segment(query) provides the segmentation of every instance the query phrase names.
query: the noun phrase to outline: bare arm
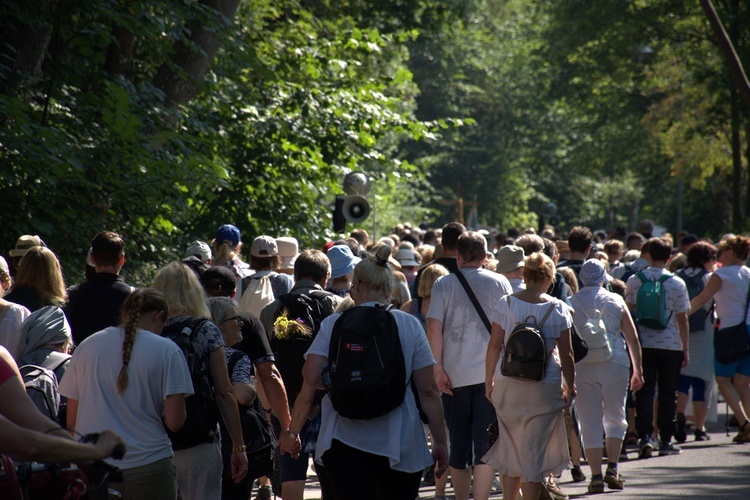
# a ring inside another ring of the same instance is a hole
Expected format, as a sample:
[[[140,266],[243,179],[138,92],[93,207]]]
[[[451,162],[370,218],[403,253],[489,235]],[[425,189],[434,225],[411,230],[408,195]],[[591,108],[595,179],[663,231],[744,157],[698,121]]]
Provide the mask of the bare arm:
[[[494,373],[503,348],[505,332],[499,324],[493,322],[492,329],[487,351],[485,365],[485,395],[491,402],[491,396],[494,385]]]
[[[228,373],[225,358],[224,347],[222,346],[211,352],[209,356],[209,369],[213,383],[218,407],[227,431],[232,441],[232,448],[238,449],[244,446],[241,426],[238,408]],[[236,482],[241,481],[247,473],[247,457],[245,452],[233,453],[231,457],[232,478]]]
[[[328,362],[328,358],[325,356],[314,354],[309,354],[302,370],[304,381],[315,389],[325,390],[325,387],[322,378],[322,369]]]
[[[19,426],[3,416],[0,416],[0,453],[7,454],[18,461],[63,462],[85,463],[109,457],[116,446],[124,444],[118,436],[110,431],[103,431],[95,444],[80,443],[67,437],[47,434]]]
[[[699,309],[715,295],[722,286],[722,279],[715,273],[711,275],[711,276],[702,291],[690,301],[691,313],[695,312]]]
[[[575,394],[575,365],[571,342],[571,329],[562,330],[560,337],[556,341],[559,351],[562,373],[566,386],[563,392],[563,395],[568,405],[572,402],[572,398]]]
[[[256,390],[253,384],[247,383],[238,383],[232,385],[233,391],[236,399],[238,403],[242,405],[247,406],[251,405],[255,399],[257,394]]]
[[[176,432],[182,428],[186,419],[185,394],[175,394],[173,395],[168,395],[164,403],[164,422],[167,428],[172,432]]]
[[[301,450],[301,441],[298,435],[294,440],[288,432],[299,434],[306,420],[312,409],[317,390],[304,379],[302,387],[294,403],[291,421],[286,432],[282,432],[279,438],[279,446],[281,451],[288,453],[294,458],[298,457]]]
[[[269,361],[255,365],[256,377],[261,383],[265,398],[281,424],[282,428],[288,428],[291,420],[290,411],[287,398],[286,390],[278,370],[273,362]]]
[[[433,368],[434,376],[439,390],[444,393],[452,395],[452,384],[449,377],[445,372],[442,365],[443,335],[443,325],[442,321],[432,318],[427,318],[427,338],[431,348],[434,357],[437,363]]]
[[[432,367],[425,367],[412,372],[412,379],[416,386],[418,395],[423,411],[426,415],[428,420],[428,424],[433,441],[433,447],[432,454],[437,464],[436,477],[441,477],[447,469],[448,465],[447,439],[442,405],[435,381]]]
[[[630,388],[635,394],[643,385],[641,347],[632,317],[627,309],[622,312],[621,325],[621,329],[628,347],[629,352],[633,369],[633,372],[630,383]]]
[[[689,363],[689,323],[687,311],[682,313],[676,313],[675,318],[682,344],[683,358],[682,367],[686,367]]]

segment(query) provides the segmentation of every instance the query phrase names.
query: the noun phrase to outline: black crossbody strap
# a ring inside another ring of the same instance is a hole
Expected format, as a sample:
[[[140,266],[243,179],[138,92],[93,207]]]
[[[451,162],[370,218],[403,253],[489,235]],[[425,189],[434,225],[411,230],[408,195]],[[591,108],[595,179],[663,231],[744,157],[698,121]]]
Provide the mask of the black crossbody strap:
[[[748,309],[748,308],[750,305],[750,286],[749,284],[746,300],[745,312],[743,318],[743,322],[745,322],[747,317]]]
[[[460,270],[455,273],[459,281],[465,290],[468,296],[485,326],[487,330],[490,335],[492,329],[491,324],[485,312],[479,302],[476,296],[463,275]]]

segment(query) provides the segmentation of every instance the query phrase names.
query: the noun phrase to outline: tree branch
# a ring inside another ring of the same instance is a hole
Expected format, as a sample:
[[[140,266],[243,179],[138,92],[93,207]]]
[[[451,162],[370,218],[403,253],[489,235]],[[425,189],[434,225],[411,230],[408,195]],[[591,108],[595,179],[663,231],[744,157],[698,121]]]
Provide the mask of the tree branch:
[[[700,0],[701,5],[713,30],[720,48],[728,62],[731,75],[743,101],[750,107],[750,84],[744,70],[742,63],[737,54],[731,40],[723,26],[711,0]]]

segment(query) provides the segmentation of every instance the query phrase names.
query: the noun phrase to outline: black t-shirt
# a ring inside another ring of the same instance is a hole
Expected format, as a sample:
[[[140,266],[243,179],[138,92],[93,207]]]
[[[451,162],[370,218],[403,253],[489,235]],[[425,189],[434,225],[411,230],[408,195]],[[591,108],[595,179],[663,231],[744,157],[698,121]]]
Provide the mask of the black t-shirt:
[[[259,319],[250,313],[243,312],[239,314],[244,322],[240,330],[244,339],[233,347],[247,354],[251,362],[254,366],[265,362],[276,362],[263,326]]]
[[[135,288],[129,285],[118,275],[111,273],[96,273],[89,280],[70,290],[67,305],[63,308],[71,328],[74,341],[78,344],[91,335],[108,327],[120,324],[122,306],[125,300]]]

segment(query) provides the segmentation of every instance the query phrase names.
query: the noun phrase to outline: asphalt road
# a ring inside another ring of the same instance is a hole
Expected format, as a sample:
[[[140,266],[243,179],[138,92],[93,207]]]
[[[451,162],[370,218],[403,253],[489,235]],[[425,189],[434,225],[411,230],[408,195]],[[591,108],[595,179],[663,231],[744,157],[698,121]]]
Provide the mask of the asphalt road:
[[[587,494],[588,480],[580,483],[573,483],[569,471],[564,472],[559,481],[561,488],[572,498],[607,498],[612,500],[688,498],[693,499],[735,499],[750,500],[750,443],[736,444],[730,442],[737,431],[736,427],[730,428],[731,434],[727,437],[724,425],[724,403],[719,406],[718,422],[709,422],[708,429],[711,440],[704,442],[694,442],[692,432],[688,432],[688,441],[682,445],[683,453],[659,458],[657,452],[651,459],[637,459],[637,449],[632,448],[629,453],[629,460],[620,464],[620,472],[625,481],[625,488],[621,491],[605,490],[604,494],[592,495]],[[311,472],[306,486],[305,499],[321,499],[316,477]],[[434,497],[434,487],[422,484],[419,499],[429,499]],[[502,499],[502,492],[493,492],[491,499]],[[590,469],[584,463],[581,468],[590,479]],[[449,483],[447,494],[452,499],[452,490]]]

